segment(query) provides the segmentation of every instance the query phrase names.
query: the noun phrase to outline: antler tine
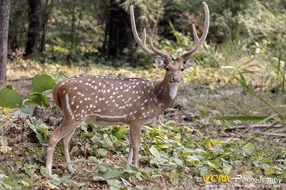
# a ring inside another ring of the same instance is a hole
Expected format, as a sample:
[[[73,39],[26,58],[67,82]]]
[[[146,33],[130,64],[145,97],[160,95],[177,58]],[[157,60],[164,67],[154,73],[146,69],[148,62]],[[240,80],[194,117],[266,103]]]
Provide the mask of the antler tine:
[[[143,38],[143,43],[139,36],[137,31],[136,26],[134,12],[133,5],[131,5],[130,8],[131,24],[133,35],[136,41],[143,51],[148,54],[152,56],[156,56],[157,54],[157,53],[150,51],[146,46],[146,30],[144,27]]]
[[[133,35],[136,41],[143,51],[148,54],[152,56],[160,55],[161,56],[165,58],[169,58],[170,56],[165,52],[158,50],[154,47],[152,42],[152,38],[150,38],[150,46],[153,51],[149,50],[146,46],[146,30],[144,27],[142,39],[140,39],[140,38],[137,31],[136,26],[134,12],[133,5],[130,6],[131,23]]]
[[[208,33],[210,19],[210,15],[208,7],[206,3],[204,2],[203,2],[205,17],[205,21],[203,33],[201,38],[199,39],[197,35],[196,29],[193,23],[193,26],[192,24],[194,38],[195,44],[194,48],[192,50],[188,51],[184,51],[179,54],[179,58],[185,59],[186,58],[192,55],[198,51],[202,45],[206,38]]]
[[[159,55],[165,58],[166,59],[170,58],[170,55],[167,53],[161,50],[159,50],[154,47],[152,38],[149,38],[149,42],[151,49]]]
[[[144,27],[143,32],[143,44],[145,48],[146,46],[146,29]]]
[[[199,38],[197,34],[196,28],[194,24],[192,24],[193,33],[195,45],[198,44],[199,40]]]

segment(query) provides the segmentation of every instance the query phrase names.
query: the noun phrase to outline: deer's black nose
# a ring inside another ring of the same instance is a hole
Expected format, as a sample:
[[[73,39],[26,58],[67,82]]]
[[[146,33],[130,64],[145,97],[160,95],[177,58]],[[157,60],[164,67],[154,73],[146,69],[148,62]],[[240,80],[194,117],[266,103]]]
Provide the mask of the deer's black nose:
[[[180,80],[181,79],[177,76],[174,76],[172,82],[179,82]]]

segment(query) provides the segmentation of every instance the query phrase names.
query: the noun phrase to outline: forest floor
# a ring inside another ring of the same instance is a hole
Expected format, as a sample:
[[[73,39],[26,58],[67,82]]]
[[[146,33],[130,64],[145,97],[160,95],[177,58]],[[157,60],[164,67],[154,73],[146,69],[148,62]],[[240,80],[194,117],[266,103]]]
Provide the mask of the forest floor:
[[[262,135],[252,140],[257,134],[265,129],[265,125],[272,125],[268,123],[261,123],[254,121],[232,120],[234,121],[210,119],[212,116],[241,115],[273,115],[272,111],[259,100],[239,87],[227,85],[215,89],[211,89],[204,85],[193,85],[181,84],[177,99],[172,107],[168,109],[157,123],[143,127],[141,136],[140,163],[140,168],[133,167],[125,168],[127,154],[129,150],[128,141],[128,125],[118,125],[99,127],[86,123],[82,123],[75,133],[70,145],[70,152],[73,162],[73,166],[76,170],[75,174],[69,174],[66,168],[61,145],[57,146],[54,157],[53,176],[48,175],[45,169],[47,143],[49,134],[61,123],[62,115],[56,108],[41,108],[34,112],[34,107],[28,106],[18,110],[0,110],[0,168],[0,186],[4,189],[139,189],[277,189],[286,189],[285,169],[286,157],[285,135]],[[258,89],[257,93],[275,106],[279,106],[286,102],[286,97]],[[32,80],[24,80],[9,83],[26,98],[32,90]],[[229,183],[224,183],[218,175],[229,176]],[[285,133],[285,127],[278,132]],[[217,175],[212,178],[207,177],[211,175]]]

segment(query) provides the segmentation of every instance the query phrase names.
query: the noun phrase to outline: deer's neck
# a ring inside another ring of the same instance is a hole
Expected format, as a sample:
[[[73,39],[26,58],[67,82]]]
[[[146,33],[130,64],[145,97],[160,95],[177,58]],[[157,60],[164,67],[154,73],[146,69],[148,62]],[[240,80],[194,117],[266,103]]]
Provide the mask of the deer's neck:
[[[169,82],[165,77],[164,80],[160,82],[157,83],[154,90],[155,90],[155,94],[157,94],[158,105],[163,109],[165,109],[169,107],[174,101],[177,95],[178,89],[179,84],[177,83],[169,83]]]

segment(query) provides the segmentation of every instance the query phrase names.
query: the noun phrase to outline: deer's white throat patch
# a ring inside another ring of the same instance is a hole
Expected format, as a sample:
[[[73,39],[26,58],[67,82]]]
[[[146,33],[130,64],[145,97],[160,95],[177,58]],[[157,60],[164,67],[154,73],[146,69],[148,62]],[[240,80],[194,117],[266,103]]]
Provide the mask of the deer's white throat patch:
[[[170,96],[172,100],[175,99],[175,98],[177,94],[179,83],[171,83],[170,86]]]

